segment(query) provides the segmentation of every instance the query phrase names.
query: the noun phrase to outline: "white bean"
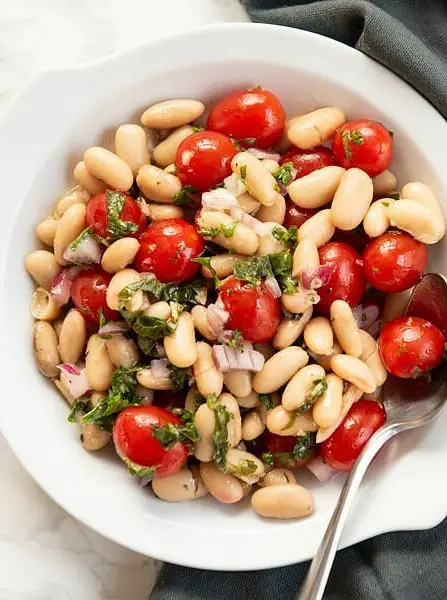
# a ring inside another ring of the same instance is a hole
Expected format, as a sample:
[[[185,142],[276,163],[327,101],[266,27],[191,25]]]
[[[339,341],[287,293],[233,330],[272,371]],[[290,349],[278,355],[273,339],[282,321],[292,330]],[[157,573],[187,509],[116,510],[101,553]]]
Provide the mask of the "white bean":
[[[248,257],[241,254],[231,254],[228,253],[216,255],[211,257],[210,264],[216,273],[216,276],[222,279],[227,277],[232,274],[235,264],[240,261],[246,261]],[[211,272],[206,266],[202,266],[202,273],[205,277],[209,278],[213,278],[213,274]]]
[[[84,161],[80,161],[82,162],[78,162],[73,171],[73,176],[77,184],[86,190],[90,194],[93,196],[105,191],[106,187],[107,187],[105,183],[91,174],[89,172]]]
[[[202,462],[199,467],[201,476],[205,485],[213,497],[221,503],[230,504],[238,502],[242,499],[244,494],[242,482],[232,475],[221,471],[212,463],[206,463]]]
[[[170,320],[172,313],[170,305],[165,301],[158,301],[146,308],[144,312],[147,316],[154,317],[161,319],[165,321]]]
[[[223,405],[230,414],[231,417],[227,425],[228,437],[228,442],[231,447],[236,447],[242,439],[242,429],[241,416],[238,402],[237,401],[234,396],[228,393],[222,393],[219,397],[218,401]]]
[[[412,182],[405,185],[402,189],[401,195],[403,199],[409,199],[419,203],[429,209],[434,214],[436,225],[436,238],[441,239],[444,235],[446,226],[444,214],[440,202],[432,190],[426,185],[420,182]]]
[[[112,188],[121,191],[126,191],[130,189],[133,183],[133,174],[131,169],[127,163],[112,152],[102,147],[90,147],[84,154],[84,161],[87,169],[90,174],[99,179]]]
[[[259,483],[259,487],[264,487],[280,485],[297,485],[296,479],[292,471],[281,468],[276,468],[266,474]]]
[[[309,349],[313,352],[320,355],[331,355],[333,351],[334,337],[330,321],[324,317],[320,316],[312,319],[306,326],[304,330],[304,340]]]
[[[312,269],[318,267],[320,264],[318,249],[313,239],[308,237],[301,240],[296,246],[293,256],[292,277],[298,277],[301,272],[306,269]]]
[[[183,368],[190,367],[196,362],[198,353],[195,338],[194,324],[190,312],[182,312],[178,319],[177,327],[172,334],[164,338],[164,347],[168,360],[175,366]]]
[[[146,206],[147,216],[153,221],[160,221],[174,218],[176,219],[184,217],[184,211],[178,206],[168,204],[164,204],[148,203]]]
[[[39,240],[44,244],[48,246],[53,247],[55,235],[58,223],[58,220],[52,217],[49,217],[43,221],[36,226],[36,234]]]
[[[136,180],[138,186],[146,197],[152,201],[171,204],[176,194],[180,191],[182,186],[180,180],[177,176],[168,173],[153,165],[144,165],[138,172]]]
[[[307,432],[312,432],[316,431],[318,427],[315,423],[313,419],[310,411],[301,415],[297,415],[296,411],[288,411],[282,405],[278,405],[268,412],[267,417],[267,429],[274,434],[282,436],[293,436],[302,435]]]
[[[279,186],[275,179],[268,170],[264,168],[260,160],[248,152],[239,152],[232,160],[231,167],[233,171],[240,178],[245,181],[247,187],[248,193],[262,204],[268,206],[272,206],[277,199],[277,195],[279,191]]]
[[[390,198],[383,198],[372,203],[367,212],[363,220],[363,227],[366,233],[369,237],[374,238],[379,236],[386,232],[390,225],[390,221],[388,216],[387,207],[392,203],[396,201]]]
[[[397,182],[396,178],[394,174],[388,170],[386,170],[381,173],[373,178],[373,186],[374,196],[382,197],[386,197],[397,189]]]
[[[258,245],[258,237],[255,232],[244,225],[243,223],[235,221],[228,215],[223,212],[202,210],[197,220],[201,230],[218,230],[217,235],[212,237],[213,242],[227,249],[243,255],[253,255],[257,251]],[[227,231],[227,237],[225,234],[225,228]]]
[[[155,147],[153,153],[153,157],[155,161],[160,167],[164,168],[173,163],[174,163],[177,151],[180,145],[183,141],[194,133],[194,129],[190,125],[185,125],[175,130],[166,138]]]
[[[308,149],[321,144],[326,141],[332,138],[338,128],[345,123],[346,119],[342,111],[336,107],[324,107],[294,118],[288,122],[287,131],[287,136],[290,142],[299,148],[304,149]]]
[[[56,377],[58,373],[57,365],[61,363],[58,348],[58,340],[54,329],[50,323],[43,321],[38,321],[34,326],[32,332],[33,347],[38,368],[45,377]]]
[[[207,316],[207,310],[205,306],[195,305],[191,311],[191,315],[193,319],[194,325],[198,332],[209,341],[213,341],[217,339],[217,337],[211,329]]]
[[[333,350],[330,355],[321,355],[313,353],[312,352],[312,356],[317,363],[325,369],[325,371],[331,371],[330,362],[331,357],[337,354],[341,354],[343,352],[341,347],[338,341],[334,340]]]
[[[152,481],[152,488],[156,496],[165,501],[172,502],[179,502],[197,499],[205,496],[208,491],[200,475],[199,470],[195,467],[188,468],[185,466],[176,473],[167,477],[155,477]]]
[[[261,159],[261,162],[264,167],[265,168],[273,175],[277,172],[280,167],[279,163],[275,160],[266,158],[265,159]]]
[[[91,451],[95,451],[99,450],[103,448],[108,444],[111,439],[111,433],[101,428],[97,425],[93,423],[89,423],[85,424],[82,424],[81,433],[81,438],[83,446],[86,450]]]
[[[378,388],[384,384],[387,378],[387,373],[380,356],[377,343],[373,337],[367,332],[362,330],[360,331],[363,348],[362,353],[360,357],[370,369],[372,372]]]
[[[31,303],[31,308],[30,312],[34,319],[48,321],[54,321],[59,315],[61,311],[61,306],[55,303],[48,291],[42,288],[37,288],[32,296]]]
[[[259,244],[256,253],[259,256],[264,256],[281,252],[286,249],[285,243],[281,240],[276,238],[273,234],[273,230],[287,232],[286,228],[279,224],[274,222],[267,222],[264,224],[265,228],[265,234],[259,237]]]
[[[228,471],[239,479],[249,484],[257,483],[264,475],[265,471],[263,463],[254,455],[248,452],[234,448],[230,448],[227,453],[226,458]]]
[[[241,397],[236,397],[238,404],[241,408],[245,408],[247,409],[254,408],[260,406],[260,401],[259,396],[256,392],[252,391],[247,396]]]
[[[39,286],[47,290],[51,289],[53,278],[60,272],[61,268],[53,253],[46,250],[37,250],[30,253],[25,260],[25,266],[27,270]]]
[[[313,419],[319,427],[329,427],[334,423],[335,423],[342,409],[343,381],[337,375],[329,374],[326,378],[327,387],[322,396],[317,399],[314,404],[312,410]]]
[[[335,232],[335,226],[332,219],[332,213],[330,209],[325,209],[320,211],[311,217],[304,223],[301,226],[298,231],[298,240],[299,242],[307,238],[309,238],[319,247],[329,242]]]
[[[367,213],[373,198],[373,186],[372,181],[368,174],[357,168],[351,168],[345,172],[335,193],[331,208],[332,221],[337,228],[344,230],[351,230],[356,228],[362,221]]]
[[[315,399],[315,394],[321,389],[320,396],[324,391],[323,382],[325,382],[326,373],[320,365],[308,365],[297,372],[287,385],[282,396],[282,404],[285,409],[289,411],[293,411],[305,407],[308,403],[312,403]]]
[[[267,394],[276,391],[286,384],[295,374],[308,363],[309,356],[302,348],[295,346],[291,346],[280,351],[273,355],[270,359],[266,361],[261,371],[256,374],[253,380],[253,386],[256,392],[263,394]]]
[[[224,381],[225,385],[231,394],[237,397],[243,397],[247,396],[251,393],[252,389],[252,373],[247,370],[236,370],[234,371],[229,371],[224,374]]]
[[[139,359],[139,353],[137,344],[131,339],[127,338],[122,334],[113,335],[106,340],[106,344],[109,356],[115,367],[122,367],[128,369],[135,367]]]
[[[261,488],[254,493],[251,498],[251,504],[256,513],[263,517],[281,519],[292,519],[304,517],[310,515],[314,509],[314,503],[312,495],[308,490],[299,485],[283,484],[285,485],[274,485]]]
[[[261,406],[252,410],[243,416],[242,421],[242,439],[248,441],[254,440],[259,437],[264,431],[266,427],[266,412],[265,407]]]
[[[303,332],[306,325],[312,317],[313,307],[311,307],[298,319],[294,319],[286,318],[282,320],[273,339],[272,344],[275,349],[282,349],[292,345],[299,337]]]
[[[365,393],[371,393],[375,391],[377,386],[374,375],[368,366],[358,358],[346,355],[336,355],[331,358],[331,365],[333,372],[343,379],[351,383]]]
[[[246,192],[237,196],[237,201],[241,209],[245,212],[252,215],[257,214],[261,206],[262,206],[260,202],[251,196],[249,193]]]
[[[79,203],[87,205],[92,195],[85,189],[79,185],[77,185],[66,192],[62,195],[56,206],[55,210],[53,214],[54,218],[58,219],[65,213],[67,209],[74,205]]]
[[[59,264],[66,266],[67,262],[63,257],[64,252],[71,242],[73,242],[85,228],[86,207],[83,203],[73,204],[70,208],[69,207],[59,220],[54,239],[54,254]]]
[[[80,359],[86,343],[86,323],[82,314],[76,310],[70,310],[63,321],[59,336],[59,349],[61,356],[62,362],[77,363]]]
[[[117,310],[120,308],[119,293],[127,286],[140,280],[138,272],[132,269],[124,269],[113,276],[108,286],[106,293],[106,302],[108,307],[113,310]],[[135,296],[140,297],[142,302],[142,292],[140,295],[141,289],[133,295],[132,300]]]
[[[331,322],[335,335],[345,353],[355,357],[360,357],[362,350],[362,343],[360,335],[360,330],[355,319],[351,308],[348,303],[342,300],[336,300],[331,304],[330,311]]]
[[[211,394],[220,395],[223,388],[224,377],[223,373],[218,370],[213,359],[211,346],[204,342],[199,341],[196,345],[197,351],[197,358],[193,366],[193,371],[197,387],[201,395],[205,397]]]
[[[91,389],[99,392],[107,390],[110,386],[113,373],[115,369],[113,364],[109,356],[106,345],[106,341],[97,334],[93,334],[88,340],[86,354],[86,373],[88,382]]]
[[[387,209],[387,213],[391,225],[407,232],[420,242],[427,244],[435,244],[442,238],[445,233],[445,224],[440,219],[439,214],[433,212],[426,206],[414,200],[407,199],[403,199],[390,205]]]
[[[263,222],[275,222],[281,225],[283,224],[285,218],[286,208],[286,203],[285,198],[281,194],[277,194],[276,201],[271,206],[267,206],[263,205],[256,213],[256,218]]]
[[[342,397],[342,409],[335,423],[327,427],[320,427],[317,432],[316,441],[317,443],[321,443],[328,439],[344,420],[353,404],[359,400],[363,396],[363,392],[353,385],[350,385]]]
[[[194,121],[200,117],[205,109],[204,105],[199,101],[191,99],[174,99],[157,103],[145,110],[141,117],[141,122],[144,126],[157,129],[172,129]]]
[[[139,384],[145,388],[152,390],[158,390],[165,391],[172,390],[173,386],[172,382],[170,378],[165,378],[155,377],[152,372],[151,368],[145,368],[137,371],[137,380]]]
[[[105,251],[101,260],[101,265],[106,272],[111,273],[116,273],[124,269],[128,265],[132,263],[140,247],[140,243],[135,238],[125,237],[114,241]]]
[[[124,124],[117,129],[115,136],[115,152],[118,157],[125,161],[130,168],[134,176],[138,173],[139,169],[144,165],[150,163],[146,131],[140,126],[133,124]]]
[[[334,166],[328,166],[316,170],[309,174],[299,178],[294,181],[288,186],[287,190],[292,201],[300,207],[308,209],[320,208],[332,201],[345,171],[342,167]]]

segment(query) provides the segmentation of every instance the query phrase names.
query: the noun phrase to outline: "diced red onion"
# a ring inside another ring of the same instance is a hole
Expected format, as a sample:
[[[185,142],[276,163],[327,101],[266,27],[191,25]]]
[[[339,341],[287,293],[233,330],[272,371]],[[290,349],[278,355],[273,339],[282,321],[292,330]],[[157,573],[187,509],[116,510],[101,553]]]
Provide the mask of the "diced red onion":
[[[236,197],[233,193],[228,190],[224,188],[218,188],[202,194],[202,206],[204,209],[227,210],[234,206],[238,207],[238,203]]]
[[[50,292],[51,298],[57,305],[61,306],[65,304],[69,301],[71,288],[70,269],[62,269],[59,273],[55,275],[53,279]]]
[[[76,399],[84,395],[89,390],[89,386],[86,374],[86,369],[84,368],[80,370],[74,363],[62,363],[56,367],[61,371],[60,379],[62,384],[68,391],[73,398]]]
[[[110,321],[97,331],[99,335],[115,335],[122,334],[128,331],[129,329],[126,323],[122,321]]]
[[[261,149],[255,148],[249,148],[247,151],[253,155],[257,158],[261,160],[264,159],[269,159],[277,161],[282,157],[279,153],[270,151],[266,151]]]
[[[150,366],[151,372],[155,379],[159,380],[162,379],[170,379],[170,373],[168,367],[169,361],[165,358],[161,359],[155,359],[151,361]]]
[[[218,336],[224,331],[226,323],[227,323],[230,317],[229,313],[217,303],[211,304],[207,307],[207,319],[211,330],[214,335]]]
[[[244,182],[234,173],[224,179],[224,183],[225,189],[232,193],[236,197],[246,192],[247,188]]]
[[[274,298],[279,298],[282,296],[282,292],[277,280],[274,276],[270,276],[265,279],[265,284],[272,294]]]
[[[254,231],[258,235],[261,237],[266,236],[268,232],[266,226],[267,225],[270,227],[268,223],[264,223],[246,213],[239,207],[232,207],[230,210],[230,216],[234,219],[238,220],[246,226]]]
[[[321,456],[318,456],[307,463],[306,467],[321,483],[325,483],[332,479],[336,475],[338,474],[338,471],[328,466],[323,460]]]
[[[373,304],[362,306],[364,305],[358,305],[353,308],[352,311],[355,318],[358,326],[362,329],[367,330],[378,320],[379,314],[379,309],[377,305]]]
[[[66,248],[63,254],[63,258],[68,262],[78,265],[91,264],[99,264],[101,260],[101,248],[99,242],[92,236],[87,234],[78,243],[74,249],[69,246]]]
[[[300,274],[301,284],[304,289],[317,289],[329,283],[332,275],[335,271],[336,267],[335,263],[330,262],[314,268],[303,269]]]
[[[265,360],[262,354],[252,349],[251,344],[246,346],[245,346],[243,350],[238,350],[227,345],[214,345],[212,351],[215,362],[220,371],[224,372],[234,370],[239,370],[260,371],[263,367]]]

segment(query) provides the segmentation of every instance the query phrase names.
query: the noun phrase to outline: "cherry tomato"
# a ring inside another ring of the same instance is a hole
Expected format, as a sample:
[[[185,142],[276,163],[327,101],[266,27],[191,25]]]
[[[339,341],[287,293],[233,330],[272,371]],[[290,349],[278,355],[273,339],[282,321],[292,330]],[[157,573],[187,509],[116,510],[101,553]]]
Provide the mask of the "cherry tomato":
[[[337,130],[333,139],[332,151],[337,163],[346,169],[354,167],[361,169],[373,177],[387,169],[391,162],[393,150],[393,140],[391,134],[381,123],[365,119],[347,122]]]
[[[384,408],[378,402],[365,400],[361,400],[353,404],[342,424],[338,427],[330,437],[321,444],[321,454],[324,462],[334,469],[343,470],[350,470],[367,442],[374,433],[385,423],[386,415]]]
[[[256,287],[250,287],[234,277],[229,277],[222,286],[220,295],[226,310],[231,315],[226,327],[233,330],[240,329],[245,340],[256,343],[266,342],[273,338],[280,323],[281,315],[281,305],[279,299],[274,297],[264,283]]]
[[[335,163],[331,150],[323,146],[317,146],[307,150],[303,150],[295,147],[282,156],[279,162],[283,164],[287,162],[291,162],[296,172],[295,179],[305,176],[318,169],[334,165]]]
[[[225,177],[231,175],[231,160],[238,151],[229,137],[220,133],[209,131],[201,131],[190,136],[181,143],[176,154],[175,163],[177,170],[177,174],[183,185],[189,185],[200,192],[204,192],[222,182]]]
[[[87,321],[94,324],[99,324],[99,318],[98,311],[101,310],[107,320],[115,320],[119,318],[119,313],[109,308],[106,302],[106,294],[107,288],[112,276],[98,267],[94,268],[80,271],[77,276],[73,279],[71,286],[71,297],[76,309],[80,311]]]
[[[259,148],[267,148],[275,144],[280,138],[284,129],[286,116],[284,109],[276,96],[271,91],[260,89],[251,89],[234,92],[220,100],[210,113],[207,122],[208,129],[232,136],[238,140],[240,144],[246,147],[255,146]]]
[[[286,199],[286,210],[284,224],[285,227],[289,227],[294,226],[298,227],[298,228],[312,216],[319,211],[316,209],[307,209],[299,207],[293,203],[290,199]]]
[[[140,248],[135,258],[135,264],[138,271],[153,273],[160,282],[183,282],[193,277],[198,270],[200,265],[192,260],[200,255],[204,248],[204,243],[195,226],[181,219],[169,219],[152,223],[143,235],[139,238]]]
[[[189,448],[179,440],[169,449],[164,448],[153,436],[153,426],[160,427],[168,424],[181,425],[182,421],[170,411],[160,407],[139,405],[126,408],[118,415],[113,428],[113,439],[117,453],[123,458],[127,458],[138,466],[155,467],[155,477],[166,477],[178,472],[188,458]]]
[[[412,287],[422,278],[427,262],[427,249],[425,245],[406,233],[398,231],[389,231],[369,242],[363,254],[364,270],[368,281],[377,289],[387,292],[398,292],[406,290]]]
[[[104,238],[108,238],[111,233],[108,228],[107,203],[107,192],[103,192],[91,198],[87,205],[86,219],[87,225],[92,227],[94,233]],[[132,197],[127,194],[122,194],[126,197],[119,217],[122,221],[134,223],[139,226],[136,233],[130,233],[125,237],[135,237],[142,233],[147,228],[147,223],[139,205]]]
[[[325,314],[329,314],[331,305],[334,300],[340,299],[346,301],[351,307],[356,306],[360,302],[365,290],[365,279],[360,255],[352,247],[345,243],[341,242],[330,242],[319,249],[320,263],[323,265],[332,262],[335,266],[335,270],[330,278],[329,283],[317,290],[320,297],[320,301],[316,306],[319,311]]]
[[[417,377],[428,372],[439,365],[444,355],[446,339],[441,331],[430,322],[418,317],[400,317],[386,324],[381,331],[378,342],[380,354],[385,368],[393,375],[403,378]]]
[[[304,467],[316,454],[316,449],[313,450],[306,459],[296,459],[292,461],[293,457],[285,456],[283,455],[292,453],[297,441],[296,436],[280,436],[267,431],[262,435],[262,441],[263,451],[274,455],[274,466],[280,468],[295,469]]]

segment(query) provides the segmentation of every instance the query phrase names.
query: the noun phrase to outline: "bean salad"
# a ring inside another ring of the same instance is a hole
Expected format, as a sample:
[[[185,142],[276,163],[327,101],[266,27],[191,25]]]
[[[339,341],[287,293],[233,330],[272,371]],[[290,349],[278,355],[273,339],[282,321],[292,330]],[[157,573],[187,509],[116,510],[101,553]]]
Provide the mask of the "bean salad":
[[[436,244],[445,235],[445,220],[438,198],[423,181],[399,185],[389,168],[393,157],[393,135],[384,124],[367,118],[350,121],[339,107],[329,106],[288,118],[278,96],[261,86],[232,92],[207,109],[196,99],[175,99],[156,103],[143,112],[140,124],[123,124],[117,129],[114,148],[90,147],[72,173],[77,185],[62,195],[51,214],[35,227],[42,248],[29,253],[24,265],[37,285],[31,300],[33,350],[39,371],[53,382],[71,407],[68,420],[79,428],[83,448],[96,452],[111,443],[131,475],[163,501],[190,501],[210,494],[220,503],[233,504],[250,495],[252,508],[262,517],[285,519],[304,517],[314,512],[313,494],[300,483],[300,472],[306,468],[323,484],[339,471],[349,470],[372,434],[387,420],[380,393],[389,373],[403,378],[426,377],[444,358],[447,325],[402,315],[408,296],[425,271],[428,245]]]

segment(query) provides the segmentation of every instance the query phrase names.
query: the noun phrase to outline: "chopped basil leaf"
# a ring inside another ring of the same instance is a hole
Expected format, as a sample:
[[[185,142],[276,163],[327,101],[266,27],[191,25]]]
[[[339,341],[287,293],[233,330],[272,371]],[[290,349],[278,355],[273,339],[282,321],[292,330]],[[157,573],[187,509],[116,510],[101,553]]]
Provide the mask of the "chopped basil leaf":
[[[315,440],[317,435],[313,432],[308,432],[305,434],[297,437],[297,441],[293,450],[293,454],[296,460],[304,460],[308,458],[313,451],[315,447],[316,442]]]
[[[351,142],[357,145],[363,145],[364,141],[364,140],[363,136],[361,132],[357,130],[350,132],[349,138]]]
[[[195,426],[193,421],[190,421],[182,425],[171,424],[167,424],[160,427],[156,426],[153,426],[152,431],[154,437],[161,445],[167,449],[172,448],[179,440],[183,443],[192,441],[193,442],[197,442],[200,438],[199,434]]]
[[[390,203],[388,202],[382,202],[382,205],[386,207],[389,207],[390,205]]]
[[[238,279],[245,282],[253,287],[257,287],[260,283],[262,279],[273,275],[272,269],[269,258],[266,256],[261,257],[254,257],[248,261],[237,261],[233,270],[233,275]]]
[[[125,318],[134,331],[139,336],[156,340],[172,334],[176,327],[174,323],[166,321],[158,317],[154,317],[139,313],[130,313],[125,310]]]
[[[173,197],[173,204],[178,206],[185,205],[191,205],[195,204],[195,199],[190,195],[198,193],[196,189],[190,185],[184,185]]]
[[[88,404],[90,400],[88,397],[81,397],[74,402],[71,408],[70,412],[68,416],[68,421],[72,423],[77,423],[77,415],[78,413],[82,415],[86,413]]]
[[[197,133],[198,132],[204,131],[203,130],[203,128],[198,126],[192,126],[193,131]]]
[[[291,249],[295,249],[298,241],[297,239],[298,231],[296,226],[292,226],[287,230],[285,230],[281,227],[275,227],[272,232],[272,236],[276,239],[291,247]]]
[[[292,275],[292,270],[293,260],[290,251],[286,250],[281,252],[269,255],[270,264],[274,275],[278,281],[283,292],[287,294],[294,294],[297,290],[297,284]]]
[[[135,463],[126,457],[122,457],[122,461],[123,460],[127,466],[129,474],[133,476],[137,476],[141,478],[152,479],[156,471],[156,467],[150,466],[142,466]]]
[[[183,390],[188,384],[189,378],[189,374],[188,369],[184,368],[176,367],[175,365],[169,364],[168,369],[170,372],[170,378],[173,385],[173,391],[176,392]]]
[[[199,257],[195,259],[192,261],[197,262],[203,266],[205,266],[210,272],[213,278],[215,287],[217,289],[219,289],[221,285],[221,281],[217,275],[216,271],[213,267],[211,263],[211,261],[212,257]]]
[[[276,406],[276,404],[272,395],[273,394],[259,394],[259,399],[261,403],[267,409],[265,410],[270,410]]]
[[[213,458],[216,465],[221,471],[226,471],[227,465],[226,456],[229,448],[227,424],[232,416],[227,410],[223,404],[219,402],[215,394],[209,394],[206,399],[207,406],[214,411],[216,423],[215,426],[215,430],[212,437],[214,445]]]
[[[125,305],[136,291],[141,290],[149,293],[158,300],[163,300],[169,302],[199,304],[199,296],[206,288],[202,282],[196,281],[186,284],[181,285],[172,283],[166,284],[159,281],[154,277],[148,277],[127,286],[119,293],[119,300],[121,306]]]
[[[261,455],[261,458],[262,462],[270,466],[273,466],[274,462],[274,455],[271,453],[266,452]]]
[[[350,131],[346,129],[341,134],[342,139],[342,143],[346,159],[350,161],[352,158],[352,151],[350,143],[357,145],[361,145],[365,142],[362,133],[359,131]]]
[[[69,248],[73,250],[77,249],[76,248],[79,244],[81,242],[86,238],[90,236],[93,236],[93,231],[91,227],[87,227],[76,237],[74,241],[70,243]]]
[[[282,165],[279,168],[274,174],[274,176],[278,182],[285,186],[289,185],[293,179],[293,165],[291,162],[287,162]]]
[[[108,231],[111,239],[118,239],[124,237],[128,234],[133,234],[137,232],[139,227],[138,224],[128,221],[121,220],[120,215],[124,205],[126,197],[123,193],[115,191],[107,190],[106,194],[107,214]]]
[[[400,198],[400,194],[398,193],[392,193],[394,194],[389,194],[389,196],[388,197],[394,200],[399,200]]]
[[[315,380],[311,388],[305,395],[305,401],[297,410],[297,414],[302,414],[308,411],[319,397],[323,395],[327,388],[326,378],[320,378],[322,379]]]
[[[102,308],[101,307],[98,311],[99,327],[99,329],[103,328],[107,323],[107,320],[104,315]],[[108,334],[99,334],[102,339],[110,339],[112,336]]]
[[[221,224],[221,229],[223,233],[226,238],[231,237],[233,236],[236,228],[239,222],[235,220],[227,225]]]
[[[247,171],[247,167],[246,165],[242,165],[240,168],[240,178],[243,183],[247,182],[246,181]]]
[[[132,296],[136,291],[141,290],[147,292],[151,294],[157,299],[161,299],[165,283],[164,284],[159,281],[154,277],[147,277],[135,282],[130,284],[123,288],[119,293],[119,302],[121,306],[125,304],[130,300]]]
[[[112,377],[111,385],[108,391],[108,395],[103,397],[94,408],[82,417],[82,423],[96,423],[100,428],[109,429],[114,417],[125,408],[131,404],[139,404],[139,398],[135,392],[135,387],[137,383],[136,372],[142,367],[135,367],[130,369],[122,368],[118,368],[114,373]]]
[[[205,229],[199,229],[199,234],[203,237],[208,237],[213,239],[214,238],[218,236],[221,231],[220,227],[211,227],[213,228]]]
[[[242,459],[238,464],[231,467],[231,472],[238,475],[247,476],[251,475],[255,473],[257,469],[257,465],[255,461],[248,459]]]
[[[239,350],[243,349],[243,338],[242,333],[239,329],[233,330],[232,339],[228,342],[228,346],[235,349]]]

